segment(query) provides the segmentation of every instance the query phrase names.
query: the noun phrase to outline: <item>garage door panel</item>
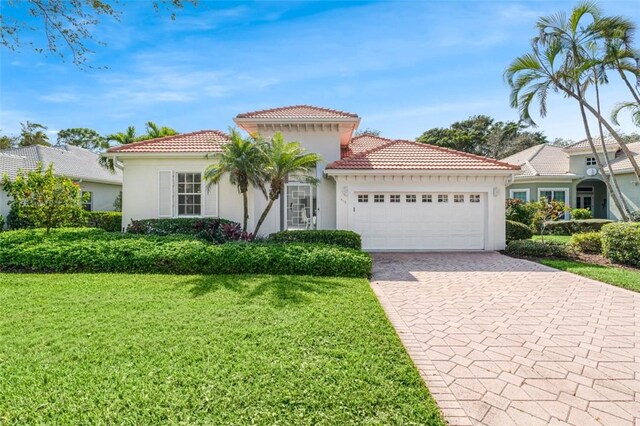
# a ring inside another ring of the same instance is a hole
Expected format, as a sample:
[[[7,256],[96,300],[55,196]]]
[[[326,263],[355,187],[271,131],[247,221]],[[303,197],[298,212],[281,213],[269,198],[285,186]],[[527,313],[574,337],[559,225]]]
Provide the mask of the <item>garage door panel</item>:
[[[486,232],[486,198],[484,194],[472,193],[431,193],[409,192],[387,193],[364,192],[356,193],[350,219],[350,227],[362,236],[364,249],[389,249],[458,250],[483,249]],[[393,194],[395,199],[400,202],[391,202]],[[369,202],[356,202],[364,198]],[[358,197],[358,195],[367,195],[367,197]]]

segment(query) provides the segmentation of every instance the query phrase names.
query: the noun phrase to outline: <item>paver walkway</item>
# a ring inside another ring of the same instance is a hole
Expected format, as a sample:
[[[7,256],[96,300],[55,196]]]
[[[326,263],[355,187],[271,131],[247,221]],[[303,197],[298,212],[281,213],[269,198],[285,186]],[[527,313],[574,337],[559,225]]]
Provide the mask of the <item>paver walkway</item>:
[[[524,425],[640,425],[640,294],[522,260],[495,253],[378,253],[374,255],[373,288],[450,425]]]

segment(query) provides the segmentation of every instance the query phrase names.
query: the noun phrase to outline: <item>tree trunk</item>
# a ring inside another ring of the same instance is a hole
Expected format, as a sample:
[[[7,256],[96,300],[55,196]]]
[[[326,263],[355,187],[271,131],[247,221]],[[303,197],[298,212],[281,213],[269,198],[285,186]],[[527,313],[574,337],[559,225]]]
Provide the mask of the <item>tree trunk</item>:
[[[246,232],[247,228],[248,219],[249,215],[248,210],[248,200],[247,191],[243,191],[245,192],[242,192],[243,200],[243,232]]]
[[[604,133],[602,123],[598,121],[598,126],[601,144],[603,151],[605,164],[609,173],[608,177],[610,181],[612,189],[615,191],[611,193],[612,198],[616,204],[616,206],[621,205],[622,209],[620,213],[624,221],[628,220],[630,211],[625,199],[620,189],[612,168],[611,163],[608,157],[606,146],[604,139]],[[594,69],[594,85],[596,96],[596,103],[597,111],[601,114],[601,106],[599,89],[599,85],[597,80],[597,76]],[[605,175],[602,180],[606,180]],[[617,198],[617,203],[615,199],[615,198]]]
[[[270,197],[269,202],[265,208],[259,219],[254,232],[254,235],[258,236],[258,232],[263,223],[271,209],[274,203],[277,199],[278,197],[274,198]]]
[[[587,139],[595,159],[599,171],[601,175],[609,193],[612,194],[612,198],[618,209],[626,220],[626,215],[620,204],[620,202],[613,191],[608,177],[605,173],[594,143],[592,138],[586,113],[585,108],[582,102],[579,103],[580,111],[584,126]],[[581,100],[582,98],[582,94],[579,87],[581,86],[577,85],[578,89],[578,95]]]
[[[591,106],[588,102],[568,88],[558,80],[554,78],[554,81],[559,88],[569,96],[575,99],[580,103],[581,107],[588,109],[594,116],[607,130],[620,146],[631,164],[639,184],[640,182],[640,168],[632,152],[628,148],[626,144],[621,137],[596,109]]]

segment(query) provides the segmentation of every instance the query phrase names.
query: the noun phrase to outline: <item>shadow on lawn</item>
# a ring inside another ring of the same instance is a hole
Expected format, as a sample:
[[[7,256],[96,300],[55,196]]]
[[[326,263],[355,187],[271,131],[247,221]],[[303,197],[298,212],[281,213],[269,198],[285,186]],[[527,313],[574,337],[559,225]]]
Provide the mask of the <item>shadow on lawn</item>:
[[[194,297],[200,297],[210,293],[222,290],[228,290],[239,294],[242,303],[247,303],[257,298],[268,299],[273,305],[282,307],[293,304],[310,303],[310,295],[324,295],[346,285],[338,278],[326,278],[322,279],[306,276],[255,276],[245,277],[241,275],[224,275],[208,276],[202,275],[188,281],[184,284],[192,286],[189,290]]]

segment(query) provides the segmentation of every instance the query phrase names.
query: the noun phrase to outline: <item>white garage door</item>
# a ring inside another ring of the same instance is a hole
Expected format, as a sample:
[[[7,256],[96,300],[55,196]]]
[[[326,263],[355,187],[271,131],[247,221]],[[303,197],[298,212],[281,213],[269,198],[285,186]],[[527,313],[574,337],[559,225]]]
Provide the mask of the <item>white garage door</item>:
[[[446,193],[394,192],[356,192],[350,207],[350,227],[362,236],[363,249],[382,250],[386,249],[397,250],[484,250],[487,219],[486,194],[480,193]]]

